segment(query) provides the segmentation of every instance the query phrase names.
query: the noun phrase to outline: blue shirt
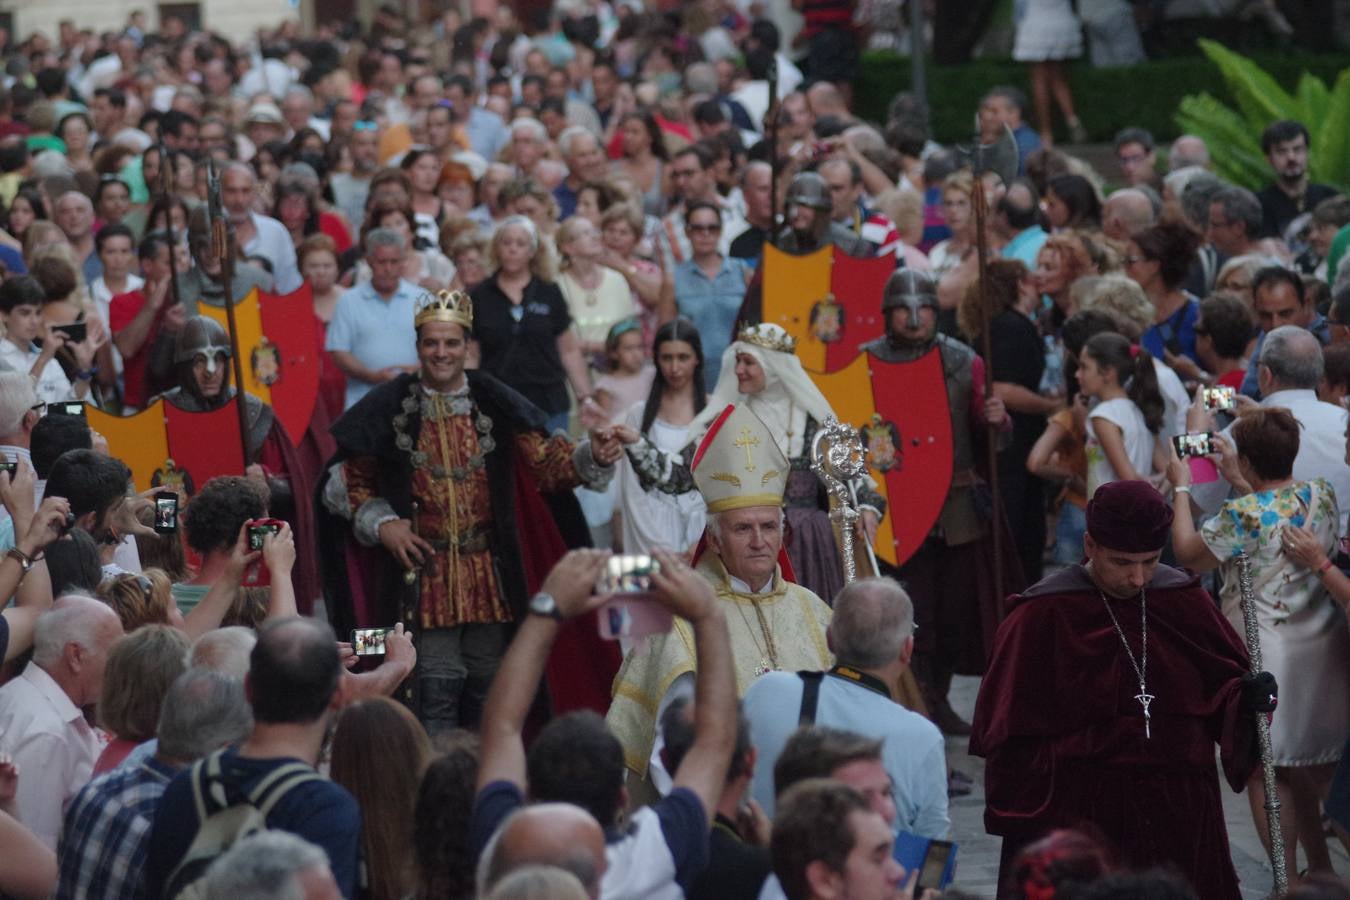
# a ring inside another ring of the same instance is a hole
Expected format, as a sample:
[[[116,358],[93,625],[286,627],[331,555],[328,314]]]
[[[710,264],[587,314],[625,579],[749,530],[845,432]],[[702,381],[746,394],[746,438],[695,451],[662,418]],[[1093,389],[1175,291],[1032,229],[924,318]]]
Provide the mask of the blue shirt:
[[[1022,261],[1029,271],[1034,271],[1037,266],[1037,257],[1041,248],[1049,236],[1041,226],[1035,225],[1018,233],[1003,249],[1001,254],[1004,259],[1014,259]]]
[[[324,778],[299,784],[288,791],[272,809],[266,820],[268,828],[297,835],[325,850],[337,885],[346,899],[356,896],[361,824],[358,803],[346,789]],[[191,781],[192,767],[178,773],[164,791],[151,826],[145,870],[146,897],[163,897],[166,883],[186,855],[200,827]],[[222,759],[222,780],[230,796],[245,795],[279,766],[300,761],[291,758],[259,759],[240,757],[235,750],[226,750]]]
[[[149,833],[157,805],[175,771],[157,759],[150,758],[137,765],[120,767],[95,779],[80,790],[65,812],[62,833],[57,847],[59,879],[55,897],[59,900],[78,897],[129,898],[145,897],[144,872]]]
[[[692,259],[678,264],[673,271],[675,298],[680,315],[687,317],[698,328],[704,352],[706,384],[709,391],[715,387],[720,371],[723,353],[730,344],[738,315],[744,299],[750,267],[745,261],[724,256],[720,271],[711,280]]]
[[[475,105],[470,108],[468,117],[463,127],[472,149],[485,159],[490,161],[496,159],[497,154],[509,140],[509,131],[499,115],[489,110]]]
[[[577,192],[572,190],[564,179],[553,191],[553,196],[559,207],[558,221],[563,221],[575,214],[577,203]]]
[[[339,297],[332,322],[328,326],[325,350],[351,353],[363,365],[376,371],[391,366],[414,366],[418,363],[414,322],[416,298],[423,292],[415,285],[401,278],[394,295],[387,300],[379,295],[369,282],[354,286]],[[344,408],[350,408],[375,385],[347,377]]]
[[[1019,157],[1018,170],[1018,175],[1025,175],[1027,158],[1034,151],[1040,148],[1042,144],[1039,134],[1026,123],[1022,123],[1012,132],[1017,145]]]
[[[1166,321],[1152,325],[1143,335],[1140,342],[1141,346],[1158,360],[1164,360],[1163,351],[1171,342],[1181,350],[1181,354],[1197,362],[1195,324],[1199,316],[1199,300],[1189,295],[1184,305]]]
[[[840,676],[824,675],[820,686],[815,724],[849,731],[883,740],[882,762],[893,783],[897,830],[935,839],[946,839],[950,828],[944,739],[936,727],[924,717],[906,709],[887,696]],[[752,742],[758,754],[750,792],[768,816],[773,817],[774,803],[773,768],[788,739],[798,728],[803,681],[796,673],[770,672],[752,683],[742,703],[750,724]]]
[[[1256,400],[1260,400],[1260,392],[1257,372],[1261,353],[1266,335],[1264,330],[1259,335],[1239,392]],[[1314,317],[1307,330],[1314,334],[1324,347],[1330,343],[1330,326],[1326,317],[1319,313],[1315,313]]]

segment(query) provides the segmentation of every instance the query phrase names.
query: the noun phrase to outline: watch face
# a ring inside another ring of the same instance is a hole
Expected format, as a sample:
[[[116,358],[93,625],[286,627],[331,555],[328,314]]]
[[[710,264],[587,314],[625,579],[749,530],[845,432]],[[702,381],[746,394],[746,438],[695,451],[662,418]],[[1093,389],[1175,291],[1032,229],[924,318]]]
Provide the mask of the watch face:
[[[554,598],[547,594],[543,593],[538,593],[532,599],[530,605],[530,610],[537,614],[548,616],[558,616],[558,610]]]

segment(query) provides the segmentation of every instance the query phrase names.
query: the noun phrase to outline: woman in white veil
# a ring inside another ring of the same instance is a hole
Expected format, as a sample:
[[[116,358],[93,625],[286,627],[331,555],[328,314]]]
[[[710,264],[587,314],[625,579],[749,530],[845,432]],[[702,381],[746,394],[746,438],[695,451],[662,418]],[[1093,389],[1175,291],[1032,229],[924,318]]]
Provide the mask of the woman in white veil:
[[[818,425],[834,414],[827,400],[804,370],[795,354],[795,341],[782,327],[768,323],[745,328],[724,352],[718,381],[702,412],[687,426],[691,441],[680,455],[660,451],[631,429],[617,428],[616,433],[625,443],[631,466],[645,490],[679,494],[695,490],[688,462],[712,422],[731,404],[747,407],[763,421],[791,463],[785,499],[787,522],[786,548],[798,582],[829,603],[843,585],[843,566],[828,513],[828,497],[810,465],[811,442]],[[886,503],[865,481],[856,485],[867,539],[872,541]]]

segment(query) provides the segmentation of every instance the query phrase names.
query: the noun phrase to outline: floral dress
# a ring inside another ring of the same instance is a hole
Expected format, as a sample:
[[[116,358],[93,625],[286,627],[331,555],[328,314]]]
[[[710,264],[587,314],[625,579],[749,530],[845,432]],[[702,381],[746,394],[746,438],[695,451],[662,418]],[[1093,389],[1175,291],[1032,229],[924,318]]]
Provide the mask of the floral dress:
[[[1271,727],[1274,762],[1280,766],[1314,765],[1339,761],[1350,721],[1350,637],[1341,611],[1314,573],[1286,556],[1281,549],[1281,529],[1285,526],[1310,527],[1330,556],[1337,543],[1338,508],[1334,490],[1326,480],[1320,478],[1269,491],[1255,492],[1229,501],[1199,530],[1203,541],[1221,562],[1224,583],[1220,594],[1223,612],[1240,634],[1245,634],[1236,559],[1244,550],[1251,559],[1255,604],[1264,668],[1275,675],[1281,692]]]

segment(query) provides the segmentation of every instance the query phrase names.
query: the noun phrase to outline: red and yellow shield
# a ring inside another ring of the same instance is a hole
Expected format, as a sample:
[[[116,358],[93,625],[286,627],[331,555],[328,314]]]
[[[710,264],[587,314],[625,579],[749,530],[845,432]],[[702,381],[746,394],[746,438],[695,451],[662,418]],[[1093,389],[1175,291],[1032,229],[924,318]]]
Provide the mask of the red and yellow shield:
[[[90,427],[107,438],[111,454],[122,460],[131,468],[135,486],[139,492],[160,485],[184,488],[190,494],[211,478],[221,475],[243,475],[245,467],[235,400],[212,412],[186,412],[161,399],[135,415],[123,417],[111,415],[91,406],[86,408]]]
[[[766,244],[764,251],[762,322],[778,324],[797,339],[797,356],[809,372],[837,372],[850,364],[857,356],[861,345],[884,334],[884,321],[880,312],[880,300],[887,279],[895,269],[895,257],[857,258],[830,246],[806,255],[791,255]]]
[[[898,566],[907,561],[926,539],[941,511],[952,480],[953,441],[952,428],[940,351],[935,347],[919,359],[905,363],[889,363],[861,353],[845,368],[829,374],[810,373],[841,421],[857,427],[866,449],[869,471],[888,504],[888,512],[880,524],[874,549],[878,557]]]
[[[269,404],[293,444],[300,445],[309,426],[318,394],[320,353],[319,332],[314,315],[310,288],[307,284],[288,295],[265,294],[255,290],[234,306],[245,391]],[[215,319],[228,331],[226,310],[200,304],[201,313]]]

